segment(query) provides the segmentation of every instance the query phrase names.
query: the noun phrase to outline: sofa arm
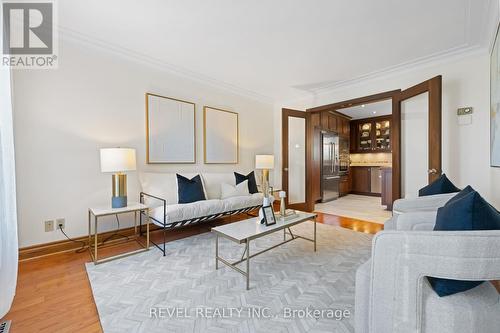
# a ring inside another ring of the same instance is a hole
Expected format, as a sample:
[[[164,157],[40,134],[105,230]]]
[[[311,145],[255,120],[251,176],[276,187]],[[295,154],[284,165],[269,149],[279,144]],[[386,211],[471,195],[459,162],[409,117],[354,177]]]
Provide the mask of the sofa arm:
[[[369,322],[370,332],[420,332],[422,328],[422,292],[424,277],[429,276],[452,279],[476,281],[500,279],[500,231],[494,230],[481,231],[382,231],[374,237],[372,247],[372,268],[371,272],[372,280],[371,286]]]
[[[165,224],[166,223],[167,201],[168,200],[149,194],[144,192],[140,192],[140,203],[142,204],[146,204],[149,208],[149,209],[163,206],[163,221],[159,221],[164,223]]]
[[[412,198],[399,199],[394,202],[393,209],[393,214],[398,215],[409,212],[422,211],[431,211],[436,210],[441,207],[453,197],[458,193],[449,193],[447,194],[442,194],[434,195]]]
[[[395,230],[404,231],[429,231],[433,230],[436,222],[437,211],[422,211],[420,212],[412,212],[406,213],[399,215],[395,221]]]

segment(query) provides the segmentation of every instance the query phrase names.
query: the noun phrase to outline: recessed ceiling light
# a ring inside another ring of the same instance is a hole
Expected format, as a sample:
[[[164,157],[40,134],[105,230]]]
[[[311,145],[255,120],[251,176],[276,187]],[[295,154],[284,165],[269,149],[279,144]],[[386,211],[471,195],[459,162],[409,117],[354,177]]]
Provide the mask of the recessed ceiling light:
[[[361,107],[364,108],[365,106],[365,104],[362,104]]]
[[[373,114],[376,114],[378,112],[374,111],[373,110]]]

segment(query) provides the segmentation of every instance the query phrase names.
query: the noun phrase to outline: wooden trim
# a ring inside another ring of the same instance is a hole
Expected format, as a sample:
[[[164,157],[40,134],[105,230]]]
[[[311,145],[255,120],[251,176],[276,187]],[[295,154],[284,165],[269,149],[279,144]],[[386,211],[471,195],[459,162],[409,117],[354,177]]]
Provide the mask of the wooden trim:
[[[315,107],[306,110],[307,113],[329,111],[338,114],[342,114],[336,110],[358,105],[382,101],[388,99],[392,99],[391,141],[392,153],[392,199],[393,201],[401,198],[401,111],[399,101],[401,98],[401,88],[380,93],[339,102]],[[312,155],[307,155],[306,171],[311,169],[310,173],[306,173],[308,183],[312,182]],[[312,200],[312,186],[311,184],[310,194],[305,198],[311,198],[307,203],[309,208],[314,206],[314,200]],[[314,148],[312,145],[314,144],[313,139],[314,132],[313,130],[307,148],[312,152]],[[351,126],[350,141],[353,142],[352,137],[356,135]],[[415,92],[422,88],[419,84],[412,88]],[[389,117],[387,116],[379,116],[382,117]]]
[[[401,198],[401,181],[402,177],[401,162],[401,112],[399,100],[396,98],[392,98],[392,110],[391,133],[392,163],[392,203],[396,200]]]
[[[340,102],[330,104],[316,107],[307,109],[306,112],[336,111],[338,109],[350,107],[358,105],[370,103],[379,101],[393,98],[395,96],[400,93],[400,89],[396,90],[393,90],[367,96],[357,98]]]
[[[438,174],[429,174],[428,181],[430,183],[436,180],[442,172],[442,76],[438,76],[428,81],[429,101],[429,124],[428,133],[429,147],[433,147],[435,149],[429,149],[428,153],[429,165],[430,169],[434,168],[438,170]]]
[[[330,110],[332,111],[327,111],[330,113],[344,118],[350,121],[351,119],[352,121],[352,117],[349,116],[343,113],[336,110]]]
[[[88,249],[88,235],[73,238],[74,242],[66,239],[58,241],[30,246],[19,249],[19,260],[21,261],[65,252],[74,251],[80,249],[83,245]],[[134,227],[127,228],[119,229],[118,234],[130,237],[134,237]],[[100,233],[98,233],[98,243],[115,233],[117,230]],[[107,241],[105,246],[122,242],[124,242],[124,238],[120,237],[112,240]],[[159,227],[151,223],[150,224],[150,232],[161,229]]]
[[[442,76],[439,75],[402,91],[399,95],[397,103],[399,110],[401,101],[417,96],[424,93],[429,93],[428,100],[428,143],[429,147],[428,152],[428,169],[435,169],[439,172],[435,174],[429,174],[428,181],[430,183],[437,179],[440,175],[442,171]]]
[[[399,99],[403,100],[414,97],[427,92],[429,88],[429,84],[428,81],[425,81],[420,83],[402,91],[401,92]]]
[[[306,122],[305,127],[305,134],[306,156],[305,155],[306,163],[305,178],[306,186],[306,193],[305,197],[306,201],[305,204],[299,204],[295,205],[295,209],[303,208],[307,208],[307,203],[312,194],[309,184],[308,180],[310,176],[310,169],[307,164],[310,152],[308,149],[309,145],[309,135],[308,131],[310,126],[308,126],[310,119],[306,112],[292,109],[282,108],[282,189],[288,193],[289,186],[288,181],[288,169],[289,165],[288,146],[288,137],[289,133],[288,126],[288,117],[304,118]],[[287,207],[289,206],[288,195],[285,199]]]
[[[382,196],[381,193],[364,192],[358,191],[350,191],[349,194],[354,194],[367,196],[376,197],[380,197]]]

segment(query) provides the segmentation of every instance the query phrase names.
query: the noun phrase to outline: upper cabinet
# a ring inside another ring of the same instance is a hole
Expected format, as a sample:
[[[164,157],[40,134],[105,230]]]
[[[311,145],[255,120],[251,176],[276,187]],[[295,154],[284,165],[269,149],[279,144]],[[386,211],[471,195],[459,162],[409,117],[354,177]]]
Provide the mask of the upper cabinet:
[[[351,153],[361,153],[384,152],[391,152],[391,116],[385,116],[381,117],[376,117],[351,121]]]
[[[369,122],[359,122],[357,126],[357,130],[358,136],[357,141],[355,147],[358,151],[372,151],[373,149],[372,145],[373,129],[373,125],[371,121],[367,121]]]
[[[390,117],[389,119],[379,120],[375,121],[375,146],[376,150],[380,150],[391,151],[390,133],[391,135],[391,122]]]
[[[320,126],[322,130],[326,130],[331,131],[337,133],[341,136],[349,137],[350,130],[349,119],[339,115],[325,111],[320,113],[319,112],[320,118]]]

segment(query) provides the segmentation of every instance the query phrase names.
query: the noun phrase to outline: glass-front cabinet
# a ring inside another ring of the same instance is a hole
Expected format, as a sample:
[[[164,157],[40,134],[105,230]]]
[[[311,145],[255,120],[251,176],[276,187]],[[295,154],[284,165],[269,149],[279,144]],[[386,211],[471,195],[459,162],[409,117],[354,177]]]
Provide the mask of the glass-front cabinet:
[[[352,152],[362,153],[373,152],[390,152],[392,148],[391,145],[391,116],[384,117],[380,117],[356,120],[352,122],[351,135],[351,140],[355,140],[355,142],[351,142]]]
[[[391,148],[390,135],[391,127],[390,120],[389,119],[385,120],[375,121],[375,140],[376,150],[390,150]]]
[[[372,149],[372,123],[370,122],[361,122],[358,126],[358,144],[357,146],[359,151],[371,151]]]

